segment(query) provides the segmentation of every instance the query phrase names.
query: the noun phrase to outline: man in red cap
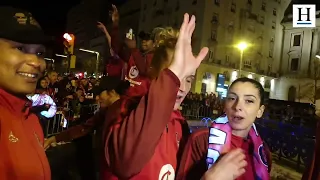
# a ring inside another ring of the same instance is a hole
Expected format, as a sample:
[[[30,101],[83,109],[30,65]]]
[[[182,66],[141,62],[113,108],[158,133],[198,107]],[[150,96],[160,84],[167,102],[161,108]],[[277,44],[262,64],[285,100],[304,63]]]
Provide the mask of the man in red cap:
[[[32,103],[27,99],[26,95],[34,92],[39,78],[43,75],[46,65],[44,60],[45,46],[50,40],[44,33],[37,22],[29,12],[23,10],[10,7],[0,7],[0,105],[0,180],[50,180],[51,176],[50,167],[43,147],[44,139],[44,135],[37,116],[30,111]]]

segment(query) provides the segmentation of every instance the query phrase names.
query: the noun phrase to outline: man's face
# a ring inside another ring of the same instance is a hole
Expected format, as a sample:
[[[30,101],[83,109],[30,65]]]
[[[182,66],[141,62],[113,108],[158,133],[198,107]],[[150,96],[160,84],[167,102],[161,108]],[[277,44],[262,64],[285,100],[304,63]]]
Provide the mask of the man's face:
[[[0,39],[0,88],[12,93],[19,94],[23,95],[33,93],[36,87],[37,82],[42,75],[45,69],[46,65],[44,59],[45,48],[43,45],[29,44],[24,44],[3,39]]]
[[[48,74],[48,78],[49,78],[51,84],[56,83],[58,80],[58,73],[54,72],[50,72],[52,73]]]
[[[81,82],[82,85],[86,86],[88,84],[88,80],[86,79],[82,79]]]
[[[80,89],[79,88],[76,92],[77,96],[79,97],[83,95],[84,94],[82,90]]]
[[[141,50],[145,52],[147,52],[153,50],[154,46],[153,41],[151,40],[142,40],[141,46]]]
[[[111,100],[111,97],[108,93],[107,91],[104,91],[100,93],[99,96],[99,103],[101,108],[105,108],[109,106],[111,103],[110,98]]]

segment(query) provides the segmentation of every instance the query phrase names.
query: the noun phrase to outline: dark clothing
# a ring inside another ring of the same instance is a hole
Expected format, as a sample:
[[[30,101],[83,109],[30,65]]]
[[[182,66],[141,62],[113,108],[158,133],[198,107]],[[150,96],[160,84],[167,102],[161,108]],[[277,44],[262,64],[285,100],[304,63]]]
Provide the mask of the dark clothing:
[[[319,121],[317,128],[315,151],[314,152],[313,159],[310,166],[307,168],[302,178],[302,180],[320,180],[320,123]]]

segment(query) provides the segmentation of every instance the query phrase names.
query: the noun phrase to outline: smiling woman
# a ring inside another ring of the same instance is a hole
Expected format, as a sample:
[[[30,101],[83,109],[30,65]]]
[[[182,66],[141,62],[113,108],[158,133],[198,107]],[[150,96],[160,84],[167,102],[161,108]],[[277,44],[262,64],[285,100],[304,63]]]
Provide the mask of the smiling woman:
[[[38,44],[24,44],[4,39],[0,39],[0,82],[1,88],[9,92],[23,95],[31,93],[35,90],[36,84],[42,73],[45,69],[45,62],[43,58],[43,55],[45,51],[45,46]]]
[[[43,147],[44,135],[37,116],[30,111],[32,103],[27,99],[26,95],[34,92],[36,87],[37,82],[45,69],[45,63],[43,56],[45,49],[45,44],[51,39],[46,37],[37,22],[30,13],[23,10],[9,7],[0,7],[1,24],[0,31],[0,135],[0,180],[7,180],[33,179],[42,180],[49,180],[51,177],[49,164]]]

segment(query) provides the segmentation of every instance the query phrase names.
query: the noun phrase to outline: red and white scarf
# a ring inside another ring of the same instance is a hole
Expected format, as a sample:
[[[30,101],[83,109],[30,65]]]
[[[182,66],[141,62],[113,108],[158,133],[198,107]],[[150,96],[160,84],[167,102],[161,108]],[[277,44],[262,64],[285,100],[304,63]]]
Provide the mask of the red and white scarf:
[[[210,128],[208,152],[207,155],[207,159],[208,169],[213,166],[220,156],[221,155],[226,153],[231,150],[231,144],[232,130],[230,125],[229,125],[227,116],[223,116],[225,117],[220,117],[215,120]],[[253,123],[251,130],[249,132],[249,137],[252,141],[254,146],[253,158],[255,170],[255,180],[269,180],[270,178],[268,170],[268,162],[265,151],[264,147],[263,142],[256,129],[256,127]]]

